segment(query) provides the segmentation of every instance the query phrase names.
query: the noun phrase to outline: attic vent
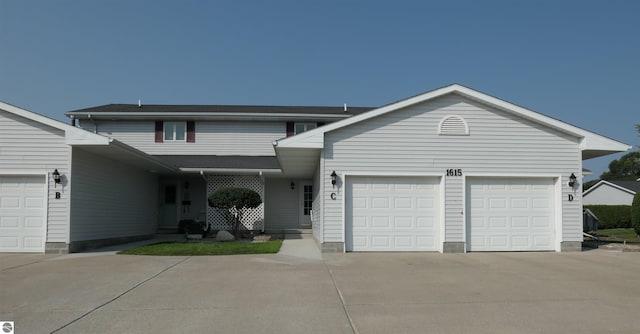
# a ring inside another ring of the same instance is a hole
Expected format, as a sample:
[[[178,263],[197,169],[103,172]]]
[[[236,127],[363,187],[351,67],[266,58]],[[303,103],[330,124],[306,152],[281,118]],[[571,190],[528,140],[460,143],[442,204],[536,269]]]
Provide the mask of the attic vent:
[[[469,129],[467,124],[463,118],[458,116],[448,116],[443,119],[440,123],[439,128],[439,135],[469,135]]]

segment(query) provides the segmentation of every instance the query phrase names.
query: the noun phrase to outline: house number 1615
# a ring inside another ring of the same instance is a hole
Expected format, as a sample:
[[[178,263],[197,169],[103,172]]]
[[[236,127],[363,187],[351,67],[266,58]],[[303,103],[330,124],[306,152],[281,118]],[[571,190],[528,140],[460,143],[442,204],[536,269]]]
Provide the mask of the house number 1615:
[[[446,171],[446,175],[449,176],[462,176],[462,169],[447,169]]]

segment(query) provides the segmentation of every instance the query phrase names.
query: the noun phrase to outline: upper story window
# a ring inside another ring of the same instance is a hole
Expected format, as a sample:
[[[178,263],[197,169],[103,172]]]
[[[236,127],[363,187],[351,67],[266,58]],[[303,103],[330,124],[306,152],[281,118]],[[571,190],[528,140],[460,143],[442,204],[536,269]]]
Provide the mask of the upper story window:
[[[165,141],[170,142],[184,142],[191,143],[195,142],[195,121],[155,121],[155,142],[160,143]]]
[[[186,135],[186,122],[164,122],[164,141],[185,141]]]
[[[295,123],[295,128],[294,126],[295,132],[295,134],[297,134],[314,129],[318,126],[317,125],[316,123]]]

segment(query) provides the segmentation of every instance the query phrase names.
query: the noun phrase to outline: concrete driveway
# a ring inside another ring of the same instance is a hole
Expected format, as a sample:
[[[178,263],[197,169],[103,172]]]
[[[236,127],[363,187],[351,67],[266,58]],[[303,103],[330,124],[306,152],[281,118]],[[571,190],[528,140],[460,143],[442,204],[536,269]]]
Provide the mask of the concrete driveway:
[[[596,250],[582,253],[510,253],[456,254],[384,253],[324,255],[324,260],[292,252],[274,255],[254,255],[207,257],[155,257],[115,255],[109,252],[56,256],[0,254],[0,320],[14,321],[16,333],[191,333],[450,333],[639,333],[640,329],[636,314],[640,308],[640,253],[621,253]]]

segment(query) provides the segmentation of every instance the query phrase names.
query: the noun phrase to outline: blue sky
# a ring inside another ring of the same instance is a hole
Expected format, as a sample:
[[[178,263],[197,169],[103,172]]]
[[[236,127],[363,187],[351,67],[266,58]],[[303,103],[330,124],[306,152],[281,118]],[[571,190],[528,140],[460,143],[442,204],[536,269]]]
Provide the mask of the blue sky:
[[[140,1],[132,0],[84,1],[58,0],[54,1],[0,0],[0,100],[67,122],[64,111],[111,103],[128,103],[209,104],[326,105],[378,106],[456,82],[637,147],[640,138],[633,125],[640,122],[640,111],[636,103],[640,93],[640,1],[332,1]],[[597,178],[619,154],[584,162]]]

